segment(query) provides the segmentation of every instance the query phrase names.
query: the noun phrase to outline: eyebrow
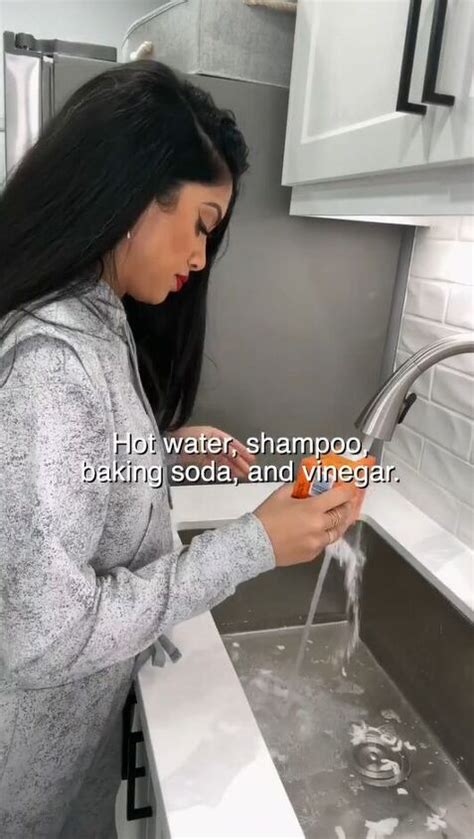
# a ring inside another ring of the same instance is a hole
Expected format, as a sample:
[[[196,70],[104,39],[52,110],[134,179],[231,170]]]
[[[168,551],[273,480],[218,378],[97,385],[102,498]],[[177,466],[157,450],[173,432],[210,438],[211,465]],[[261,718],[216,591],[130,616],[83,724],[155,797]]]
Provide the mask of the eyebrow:
[[[214,202],[202,202],[205,204],[212,207],[217,210],[218,214],[217,224],[219,224],[222,218],[222,211],[220,205]]]

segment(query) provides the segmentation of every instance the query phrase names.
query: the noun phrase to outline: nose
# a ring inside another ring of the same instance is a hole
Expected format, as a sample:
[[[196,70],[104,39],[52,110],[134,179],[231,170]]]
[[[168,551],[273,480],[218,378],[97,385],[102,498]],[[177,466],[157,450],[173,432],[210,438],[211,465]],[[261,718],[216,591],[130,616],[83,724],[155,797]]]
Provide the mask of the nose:
[[[206,243],[204,240],[199,247],[195,248],[188,262],[189,267],[191,271],[199,271],[204,269],[206,264]]]

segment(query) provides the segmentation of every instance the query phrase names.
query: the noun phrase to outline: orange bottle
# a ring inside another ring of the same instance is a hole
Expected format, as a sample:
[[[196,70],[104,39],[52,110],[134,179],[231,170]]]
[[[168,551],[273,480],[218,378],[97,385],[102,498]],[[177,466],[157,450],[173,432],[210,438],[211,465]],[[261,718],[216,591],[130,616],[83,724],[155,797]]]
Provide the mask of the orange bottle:
[[[371,455],[364,456],[349,454],[342,455],[331,452],[318,458],[314,455],[302,459],[299,465],[291,497],[300,498],[317,495],[328,490],[334,486],[350,483],[360,475],[366,474],[361,470],[356,467],[366,467],[368,476],[368,469],[376,463],[375,457]],[[338,479],[341,472],[344,479]],[[355,489],[361,489],[356,484]],[[351,473],[353,477],[349,480]]]

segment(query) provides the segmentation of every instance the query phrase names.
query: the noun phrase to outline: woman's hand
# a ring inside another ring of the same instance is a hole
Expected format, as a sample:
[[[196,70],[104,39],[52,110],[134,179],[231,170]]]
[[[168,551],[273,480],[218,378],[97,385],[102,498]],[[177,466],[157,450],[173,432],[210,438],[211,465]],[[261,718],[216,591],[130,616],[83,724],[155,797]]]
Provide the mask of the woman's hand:
[[[207,438],[217,438],[221,440],[232,440],[226,446],[227,454],[224,450],[217,454],[206,451],[196,454],[183,451],[179,454],[178,462],[183,465],[193,464],[203,466],[215,462],[217,466],[224,465],[229,466],[232,477],[243,478],[247,477],[250,467],[256,460],[255,455],[249,452],[245,445],[222,430],[209,426],[183,426],[167,436],[178,438],[193,438],[199,440],[204,439],[204,445]]]
[[[292,497],[293,484],[286,483],[274,492],[252,512],[259,518],[269,537],[275,554],[276,565],[283,566],[311,561],[329,545],[340,538],[354,521],[357,514],[358,503],[355,499],[356,491],[353,485],[346,483],[330,489],[319,495],[300,499]]]

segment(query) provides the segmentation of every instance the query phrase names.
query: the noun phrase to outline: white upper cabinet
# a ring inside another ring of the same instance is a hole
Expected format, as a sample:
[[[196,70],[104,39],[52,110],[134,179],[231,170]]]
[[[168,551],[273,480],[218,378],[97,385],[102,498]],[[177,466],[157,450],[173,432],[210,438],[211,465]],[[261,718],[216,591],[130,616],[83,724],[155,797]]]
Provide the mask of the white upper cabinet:
[[[367,201],[366,212],[414,213],[413,196],[416,191],[416,212],[433,212],[433,182],[449,184],[448,167],[469,167],[473,160],[473,85],[474,0],[298,0],[282,183],[286,185],[313,185],[311,190],[297,189],[295,203],[309,215],[331,209],[338,200],[338,212],[364,211],[361,201],[370,179],[373,201]],[[383,176],[384,209],[377,209],[377,176]],[[463,189],[460,204],[444,208],[445,212],[467,211]],[[340,180],[350,182],[349,203],[345,204]],[[331,182],[337,183],[338,193],[331,194]],[[320,192],[314,188],[317,183],[324,184]],[[424,203],[426,188],[430,194]]]

